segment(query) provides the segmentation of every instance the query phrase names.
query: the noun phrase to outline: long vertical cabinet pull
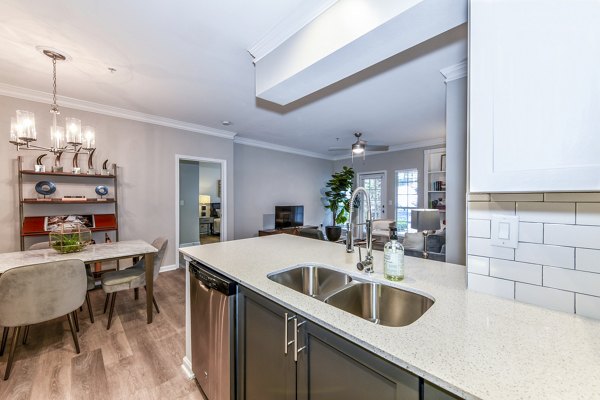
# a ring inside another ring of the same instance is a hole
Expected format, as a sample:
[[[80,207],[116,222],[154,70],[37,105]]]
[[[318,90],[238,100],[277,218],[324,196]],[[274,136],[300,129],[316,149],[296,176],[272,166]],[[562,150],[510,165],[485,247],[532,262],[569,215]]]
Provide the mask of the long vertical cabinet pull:
[[[291,316],[286,312],[285,314],[284,312],[284,354],[287,355],[289,346],[296,341],[288,341],[288,326],[290,321],[292,320],[296,321],[296,317],[295,315]],[[296,325],[297,321],[296,323],[295,321],[295,327]],[[295,338],[298,336],[294,336]]]
[[[298,348],[298,336],[299,328],[307,322],[305,321],[298,323],[298,319],[296,317],[294,320],[294,361],[297,362],[298,360],[298,354],[307,347],[305,346]]]

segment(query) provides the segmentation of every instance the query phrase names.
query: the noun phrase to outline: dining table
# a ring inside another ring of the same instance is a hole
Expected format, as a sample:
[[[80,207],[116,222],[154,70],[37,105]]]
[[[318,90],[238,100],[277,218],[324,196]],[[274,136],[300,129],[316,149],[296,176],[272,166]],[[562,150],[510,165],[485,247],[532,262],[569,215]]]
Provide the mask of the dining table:
[[[152,323],[153,317],[153,292],[154,258],[158,250],[150,244],[142,240],[129,240],[109,243],[93,244],[87,246],[81,251],[72,253],[62,254],[51,248],[38,250],[32,250],[4,253],[0,253],[0,274],[1,274],[11,269],[34,264],[73,259],[81,260],[86,264],[92,264],[98,262],[116,261],[131,258],[144,257],[146,285],[146,299],[147,321],[148,324]]]

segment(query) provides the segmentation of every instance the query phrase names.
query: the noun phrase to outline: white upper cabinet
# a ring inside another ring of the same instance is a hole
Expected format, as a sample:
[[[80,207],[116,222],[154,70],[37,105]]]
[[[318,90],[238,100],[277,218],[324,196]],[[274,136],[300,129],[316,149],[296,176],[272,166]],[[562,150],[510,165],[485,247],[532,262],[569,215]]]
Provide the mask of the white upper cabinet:
[[[600,0],[471,0],[469,25],[470,49],[469,83],[470,97],[469,114],[470,188],[470,192],[600,191]]]

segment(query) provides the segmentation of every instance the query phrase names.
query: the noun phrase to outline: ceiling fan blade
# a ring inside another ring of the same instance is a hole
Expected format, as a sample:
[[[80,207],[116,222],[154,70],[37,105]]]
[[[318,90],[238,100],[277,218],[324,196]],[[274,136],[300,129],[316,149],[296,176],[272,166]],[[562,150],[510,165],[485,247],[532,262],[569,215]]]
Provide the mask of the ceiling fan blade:
[[[385,145],[366,145],[365,150],[368,151],[387,151],[389,150],[389,146]]]
[[[330,151],[350,151],[350,149],[347,145],[347,147],[331,147],[327,150]]]

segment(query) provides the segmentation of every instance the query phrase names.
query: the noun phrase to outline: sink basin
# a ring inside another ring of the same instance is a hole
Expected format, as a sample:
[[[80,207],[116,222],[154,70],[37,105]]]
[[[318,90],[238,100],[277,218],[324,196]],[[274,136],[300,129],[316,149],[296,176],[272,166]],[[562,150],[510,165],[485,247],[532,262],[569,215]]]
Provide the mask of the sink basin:
[[[426,296],[378,283],[361,282],[353,284],[325,299],[325,302],[335,307],[377,324],[393,327],[399,327],[409,325],[418,319],[433,305],[434,301]]]
[[[352,279],[349,275],[329,268],[312,265],[304,265],[289,270],[275,273],[268,275],[269,279],[301,293],[321,299],[347,285]]]

